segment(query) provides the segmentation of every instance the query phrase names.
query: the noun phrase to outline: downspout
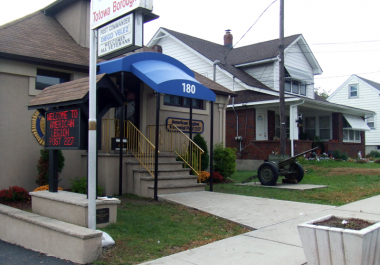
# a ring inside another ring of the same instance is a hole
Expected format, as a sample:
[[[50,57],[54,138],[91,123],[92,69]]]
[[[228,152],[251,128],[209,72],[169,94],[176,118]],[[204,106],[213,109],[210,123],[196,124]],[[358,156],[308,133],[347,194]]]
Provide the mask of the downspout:
[[[294,156],[294,128],[293,119],[294,121],[293,112],[293,108],[298,106],[304,104],[305,100],[302,100],[302,102],[290,106],[290,118],[289,116],[290,124],[290,131],[291,147],[291,156]]]
[[[237,140],[239,135],[238,116],[235,110],[234,105],[234,96],[232,99],[233,106],[232,107],[234,112],[236,116],[236,121],[237,131],[236,140]],[[233,76],[233,93],[234,91],[234,82],[235,76]],[[240,148],[239,152],[241,152],[242,148],[241,147],[241,141],[239,141],[240,143]]]

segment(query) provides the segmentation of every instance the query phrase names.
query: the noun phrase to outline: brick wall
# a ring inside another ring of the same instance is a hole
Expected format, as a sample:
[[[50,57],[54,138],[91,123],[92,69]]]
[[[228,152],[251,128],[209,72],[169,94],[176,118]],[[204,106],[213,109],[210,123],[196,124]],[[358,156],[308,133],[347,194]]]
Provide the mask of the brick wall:
[[[226,118],[226,146],[237,149],[237,159],[248,159],[267,160],[269,154],[276,150],[280,150],[280,144],[278,140],[260,141],[255,141],[255,109],[240,109],[235,112],[231,110],[227,111]],[[365,153],[365,133],[361,131],[362,143],[343,143],[343,115],[340,113],[332,113],[332,122],[333,126],[332,130],[332,134],[334,142],[325,142],[325,152],[332,151],[339,149],[343,152],[347,152],[350,157],[356,157],[359,151],[364,155]],[[312,148],[312,141],[306,140],[294,140],[294,155],[303,152]],[[275,111],[268,111],[268,139],[272,139],[275,135]],[[239,132],[239,136],[243,137],[241,144],[242,149],[240,153],[240,142],[236,141],[235,138],[237,134],[237,122],[236,115],[238,116]],[[290,145],[290,141],[286,141],[286,153],[290,155],[291,150]]]

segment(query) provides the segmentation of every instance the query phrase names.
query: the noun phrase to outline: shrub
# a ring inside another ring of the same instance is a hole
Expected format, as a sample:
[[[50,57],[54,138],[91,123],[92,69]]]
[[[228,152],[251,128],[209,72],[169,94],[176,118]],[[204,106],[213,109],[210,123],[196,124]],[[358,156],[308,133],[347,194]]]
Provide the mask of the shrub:
[[[203,171],[207,169],[209,165],[209,157],[207,144],[203,137],[198,132],[193,139],[193,140],[204,152],[201,157],[201,170]]]
[[[340,149],[337,149],[333,151],[333,157],[336,159],[340,159],[341,153]]]
[[[40,155],[41,155],[37,165],[38,175],[39,173],[36,183],[41,186],[45,185],[49,183],[49,150],[43,149],[40,150]],[[61,173],[63,169],[65,160],[61,150],[58,150],[58,173]]]
[[[14,187],[9,187],[9,189],[4,189],[0,191],[0,201],[26,201],[31,198],[30,197],[29,194],[24,188],[16,186],[12,186]]]
[[[349,158],[347,153],[341,153],[340,149],[337,149],[333,151],[333,156],[336,160],[340,159],[346,161],[347,161],[348,157]]]
[[[197,181],[199,182],[197,183],[207,183],[209,179],[210,175],[210,173],[205,171],[201,171],[199,176],[198,177]]]
[[[377,163],[380,163],[380,159],[376,160],[373,162]]]
[[[347,153],[342,153],[340,157],[340,159],[345,160],[343,161],[347,161],[347,160],[349,157]]]
[[[367,161],[362,159],[358,160],[356,160],[356,163],[362,164],[367,163]]]
[[[88,188],[87,182],[87,178],[85,177],[80,178],[76,177],[73,181],[73,179],[71,179],[72,184],[71,191],[74,192],[83,194],[87,194],[87,186]],[[97,194],[98,196],[102,196],[103,192],[103,188],[100,186],[98,186],[97,189]]]
[[[222,143],[214,145],[214,153],[213,157],[214,161],[214,171],[219,173],[226,178],[231,176],[236,170],[236,150],[228,147],[224,147]]]
[[[218,172],[213,172],[213,182],[217,183],[224,182],[225,180],[223,176]]]
[[[380,152],[378,151],[372,150],[369,154],[370,157],[380,158]]]
[[[40,191],[49,190],[49,185],[42,185],[44,186],[40,186],[34,190],[33,191],[33,192]],[[63,190],[63,188],[59,187],[58,186],[58,190]]]

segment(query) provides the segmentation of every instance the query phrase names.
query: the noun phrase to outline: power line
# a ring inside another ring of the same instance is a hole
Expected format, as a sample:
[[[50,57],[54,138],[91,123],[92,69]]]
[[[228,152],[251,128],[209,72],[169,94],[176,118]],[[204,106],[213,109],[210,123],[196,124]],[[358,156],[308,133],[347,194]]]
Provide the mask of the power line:
[[[236,46],[246,35],[258,21],[262,16],[274,3],[278,1],[279,0],[274,0],[272,3],[267,6],[267,7],[260,15],[257,19],[246,32],[238,41],[233,47],[233,48],[236,47]],[[232,49],[230,49],[225,56],[223,60],[225,62],[227,61],[225,61],[229,53]]]

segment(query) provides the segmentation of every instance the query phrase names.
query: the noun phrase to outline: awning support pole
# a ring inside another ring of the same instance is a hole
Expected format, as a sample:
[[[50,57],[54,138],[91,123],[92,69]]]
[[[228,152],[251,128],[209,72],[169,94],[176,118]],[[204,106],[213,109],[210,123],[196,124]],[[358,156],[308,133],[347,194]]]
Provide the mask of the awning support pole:
[[[210,121],[211,119],[210,124],[210,190],[212,193],[213,189],[213,128],[214,118],[213,120],[214,112],[214,102],[211,101],[210,103],[211,106]]]
[[[157,201],[158,201],[157,191],[158,183],[158,156],[159,136],[159,122],[160,102],[160,93],[156,93],[156,122],[155,141],[155,167],[154,172],[155,170],[154,189],[154,200]]]
[[[125,115],[124,117],[125,110],[125,106],[124,103],[122,107],[120,107],[121,112],[120,115],[121,115],[120,120],[120,135],[119,139],[120,141],[119,164],[119,196],[123,195],[122,194],[122,179],[123,159],[123,151],[124,141],[123,143],[124,137],[124,125]],[[121,85],[120,83],[121,92],[124,96],[124,71],[122,71],[121,74]]]

